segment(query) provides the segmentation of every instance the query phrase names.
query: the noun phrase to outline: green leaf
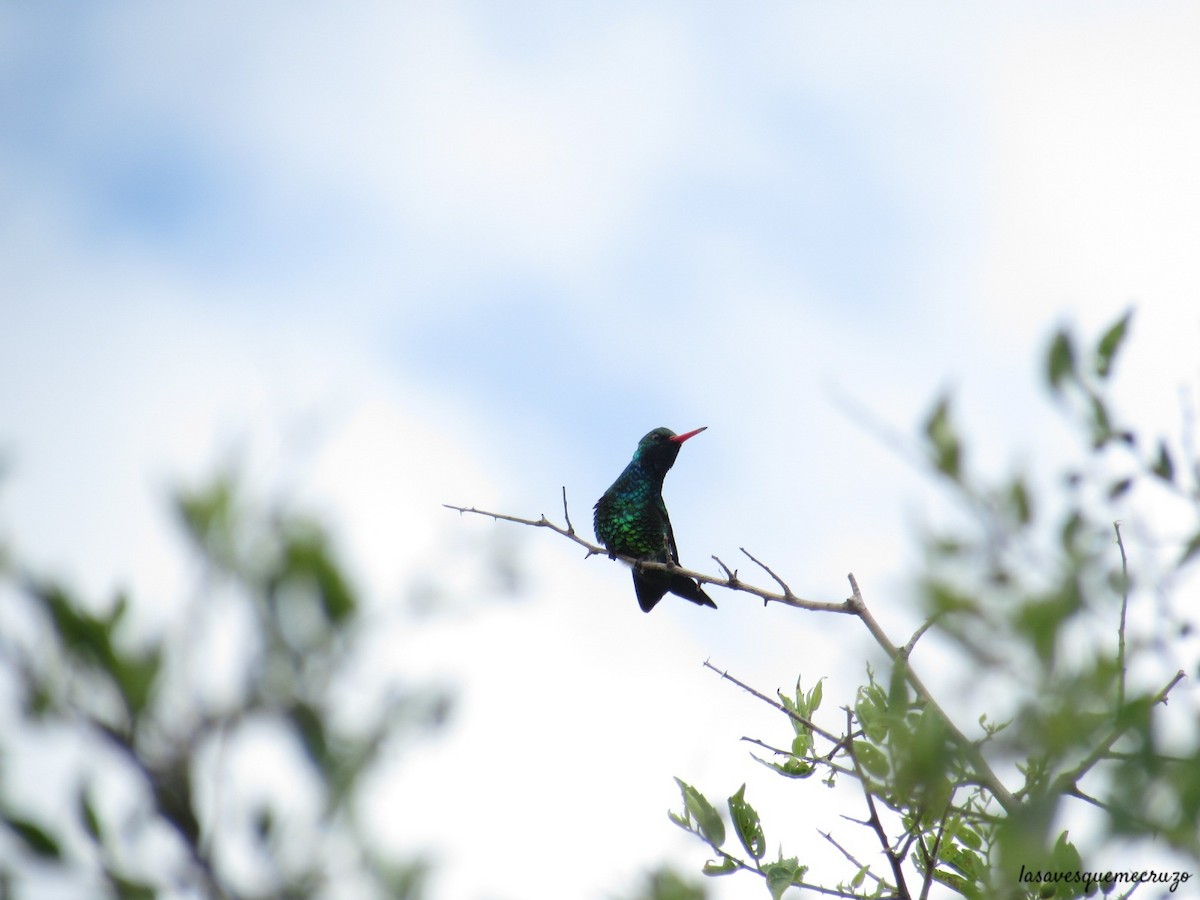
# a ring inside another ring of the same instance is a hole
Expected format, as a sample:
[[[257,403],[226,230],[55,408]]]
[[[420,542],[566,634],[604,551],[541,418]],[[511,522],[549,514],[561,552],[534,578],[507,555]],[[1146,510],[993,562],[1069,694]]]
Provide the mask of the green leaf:
[[[794,756],[801,757],[807,756],[811,750],[813,745],[812,734],[805,732],[796,735],[793,740],[791,746],[791,751]]]
[[[974,850],[981,850],[983,843],[983,839],[976,831],[964,825],[960,824],[955,828],[954,835],[957,840],[966,846]]]
[[[7,815],[3,817],[3,822],[28,850],[40,858],[52,860],[60,860],[62,856],[61,849],[57,839],[39,825],[25,819]]]
[[[1186,546],[1179,560],[1176,565],[1178,569],[1188,563],[1200,553],[1200,531],[1193,536]]]
[[[1051,864],[1057,871],[1078,871],[1082,869],[1082,861],[1078,850],[1068,839],[1069,831],[1064,831],[1059,835],[1052,853],[1052,860]]]
[[[97,844],[103,846],[104,840],[102,827],[91,800],[89,787],[85,785],[80,788],[77,799],[80,818],[87,833]]]
[[[870,867],[863,864],[850,882],[852,888],[859,889],[865,881],[866,876],[870,871]]]
[[[805,699],[806,714],[809,718],[817,711],[821,704],[823,696],[823,676],[808,693]]]
[[[320,713],[307,703],[297,701],[288,711],[288,716],[309,758],[322,772],[326,772],[330,763],[330,757],[325,725]]]
[[[1154,475],[1166,482],[1173,483],[1174,479],[1174,467],[1173,462],[1165,441],[1160,440],[1158,447],[1158,452],[1151,469]]]
[[[1096,374],[1102,378],[1107,378],[1111,372],[1117,353],[1126,335],[1133,311],[1129,308],[1124,315],[1105,332],[1098,343],[1095,353],[1094,366]]]
[[[109,612],[106,618],[106,624],[110,633],[116,628],[123,619],[128,610],[129,602],[129,598],[126,592],[122,591],[117,594],[112,608]]]
[[[177,828],[183,838],[190,843],[194,844],[199,840],[200,828],[194,809],[189,761],[185,758],[176,759],[173,764],[149,773],[152,791],[158,812],[169,822]]]
[[[933,462],[938,471],[956,481],[960,479],[962,450],[961,444],[950,418],[950,401],[948,396],[943,395],[927,418],[923,428],[933,452]]]
[[[1076,509],[1071,511],[1064,522],[1060,532],[1060,543],[1064,551],[1071,556],[1078,554],[1081,550],[1079,546],[1080,539],[1085,533],[1085,522],[1080,511]]]
[[[729,857],[725,857],[723,862],[719,865],[711,861],[705,863],[702,869],[702,873],[707,876],[714,877],[718,877],[736,872],[739,868],[738,864],[735,859]]]
[[[796,779],[808,778],[815,770],[815,765],[795,757],[789,758],[783,765],[765,760],[752,753],[751,757],[761,764],[786,777]]]
[[[885,740],[889,727],[889,718],[886,711],[887,697],[876,684],[865,687],[860,687],[855,708],[855,715],[869,740],[877,743]]]
[[[726,840],[724,824],[719,814],[709,801],[695,788],[676,777],[675,779],[681,790],[686,811],[696,822],[703,837],[715,848],[719,848]]]
[[[977,880],[986,870],[984,862],[981,856],[973,851],[956,845],[950,845],[941,856],[943,862],[971,880]]]
[[[284,557],[282,576],[286,579],[296,579],[309,582],[316,590],[327,621],[335,625],[343,623],[357,608],[357,600],[345,577],[329,554],[327,539],[319,528],[310,524],[301,524],[289,537]]]
[[[928,598],[927,603],[927,611],[933,615],[952,613],[976,613],[979,609],[979,604],[975,598],[970,596],[954,585],[942,580],[926,580],[922,586]]]
[[[1061,585],[1057,591],[1025,602],[1016,612],[1015,624],[1019,630],[1030,638],[1034,648],[1043,662],[1050,663],[1055,655],[1057,637],[1061,626],[1080,609],[1081,599],[1078,585],[1069,581]]]
[[[111,872],[105,872],[118,900],[154,900],[158,895],[154,887],[146,884],[132,881],[121,877]]]
[[[907,677],[908,668],[907,663],[902,657],[893,665],[889,682],[888,709],[894,715],[903,714],[909,707],[909,697]]]
[[[30,592],[42,605],[51,618],[64,648],[73,655],[89,662],[97,663],[111,673],[115,670],[115,655],[113,651],[106,622],[80,610],[77,602],[62,586],[52,583],[30,585]]]
[[[971,882],[954,873],[947,872],[941,869],[935,869],[932,874],[932,879],[949,887],[964,896],[970,896],[970,888]]]
[[[890,767],[886,755],[872,744],[862,741],[854,741],[854,747],[855,755],[864,770],[877,777],[883,778],[888,774]]]
[[[277,822],[273,810],[268,806],[264,805],[255,811],[252,817],[252,821],[256,838],[264,844],[270,842],[276,831]]]
[[[137,718],[146,706],[160,670],[161,660],[160,648],[155,648],[141,656],[124,655],[116,657],[114,676],[124,701],[132,718]]]
[[[766,851],[765,837],[758,812],[744,799],[745,785],[744,783],[735,794],[729,797],[728,802],[732,821],[738,837],[748,854],[756,860],[761,860]]]
[[[793,857],[767,864],[761,868],[773,900],[780,900],[784,892],[791,886],[801,882],[808,867],[800,865],[797,858]]]
[[[232,470],[216,475],[211,484],[195,490],[180,489],[176,492],[175,501],[176,512],[188,534],[196,544],[198,549],[213,563],[224,568],[232,568],[236,563],[237,484]]]
[[[1009,503],[1019,524],[1028,525],[1032,520],[1032,504],[1027,487],[1023,479],[1018,477],[1012,483],[1009,490]]]
[[[1133,484],[1133,478],[1129,477],[1125,477],[1114,481],[1110,486],[1108,492],[1108,500],[1116,500],[1123,496],[1129,491]]]
[[[1064,329],[1059,329],[1053,339],[1047,355],[1046,371],[1048,384],[1052,391],[1056,393],[1061,391],[1062,382],[1067,378],[1075,379],[1075,355],[1069,334]]]
[[[1092,444],[1094,449],[1099,449],[1105,446],[1114,436],[1112,425],[1106,404],[1098,394],[1089,393],[1089,401],[1092,418]]]

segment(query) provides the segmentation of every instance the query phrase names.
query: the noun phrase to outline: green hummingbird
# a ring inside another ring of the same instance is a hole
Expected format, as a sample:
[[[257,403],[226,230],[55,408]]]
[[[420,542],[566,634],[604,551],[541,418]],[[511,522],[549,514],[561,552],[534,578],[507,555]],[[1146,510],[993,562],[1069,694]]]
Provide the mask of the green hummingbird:
[[[674,463],[684,442],[705,430],[706,426],[681,435],[663,427],[652,430],[641,439],[631,461],[595,505],[594,528],[597,539],[607,548],[612,559],[618,553],[644,560],[679,565],[679,554],[666,507],[661,493],[664,478]],[[679,573],[656,570],[647,571],[634,567],[633,579],[639,604],[643,612],[649,612],[668,591],[700,605],[716,608],[716,604],[704,593],[698,582]]]

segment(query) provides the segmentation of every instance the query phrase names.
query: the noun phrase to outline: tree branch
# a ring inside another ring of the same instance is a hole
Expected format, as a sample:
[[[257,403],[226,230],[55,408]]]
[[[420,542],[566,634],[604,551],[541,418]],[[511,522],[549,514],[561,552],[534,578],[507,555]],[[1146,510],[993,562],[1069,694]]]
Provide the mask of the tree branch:
[[[1128,570],[1127,556],[1120,530],[1120,523],[1115,521],[1113,525],[1121,558],[1122,568],[1122,599],[1118,635],[1118,654],[1117,658],[1118,676],[1118,690],[1117,707],[1118,711],[1124,707],[1126,690],[1126,667],[1125,662],[1126,640],[1126,621],[1129,593]]]
[[[922,838],[918,842],[926,869],[923,878],[922,888],[919,900],[927,900],[933,882],[938,860],[938,855],[952,804],[954,793],[953,789],[947,800],[946,807],[942,815],[934,842],[932,850],[926,847]]]
[[[883,880],[867,867],[865,866],[835,839],[830,832],[820,831],[818,828],[818,833],[838,850],[844,857],[861,871],[865,870],[866,874],[877,884],[884,884]]]
[[[904,666],[906,679],[925,704],[934,711],[945,724],[952,737],[969,760],[979,778],[981,784],[987,788],[1006,811],[1012,813],[1020,803],[995,774],[977,745],[963,734],[936,701],[908,662],[902,651],[893,644],[867,608],[853,573],[848,575],[853,595],[847,602],[894,664]]]
[[[1112,729],[1077,766],[1060,774],[1055,780],[1055,789],[1057,793],[1072,794],[1078,790],[1078,781],[1098,763],[1107,756],[1113,744],[1130,729],[1131,725],[1118,723]],[[1163,687],[1153,699],[1152,706],[1167,703],[1169,693],[1178,683],[1186,677],[1183,670],[1179,670],[1167,685]]]
[[[674,572],[702,583],[750,594],[767,601],[813,611],[846,614],[853,613],[846,602],[833,602],[806,600],[797,596],[776,578],[777,582],[784,588],[784,592],[775,592],[744,583],[737,578],[736,572],[730,573],[723,563],[719,563],[726,572],[726,577],[720,578],[671,564],[644,560],[622,554],[612,554],[612,557],[632,566],[636,565],[645,570]],[[483,510],[477,508],[443,504],[447,508],[463,514],[472,514],[526,526],[546,528],[574,542],[587,550],[587,556],[610,556],[609,551],[580,537],[571,527],[562,527],[547,519],[544,514],[538,519],[529,519]]]
[[[566,532],[568,536],[574,536],[575,532],[574,528],[569,517],[567,499],[565,485],[562,488],[562,496],[564,516],[566,523]]]
[[[812,611],[854,615],[860,619],[894,664],[904,665],[907,680],[923,702],[937,713],[973,767],[981,785],[987,788],[1006,811],[1011,812],[1017,808],[1018,801],[993,772],[979,748],[961,732],[936,701],[907,661],[905,652],[894,644],[869,611],[853,574],[848,575],[853,596],[842,602],[813,601],[797,597],[773,571],[742,548],[744,554],[768,573],[783,590],[777,593],[745,583],[723,563],[717,560],[727,577],[719,578],[670,564],[643,560],[621,554],[611,554],[605,549],[582,538],[570,527],[565,528],[548,520],[544,514],[536,520],[467,507],[443,504],[447,508],[463,514],[471,514],[533,527],[547,528],[585,548],[588,556],[611,556],[631,566],[636,565],[643,569],[676,572],[699,582],[753,595],[765,600]],[[721,675],[792,716],[790,711],[722,671]],[[838,739],[804,721],[815,732],[837,743]],[[565,487],[563,492],[565,512]]]
[[[869,818],[866,823],[876,833],[893,873],[899,897],[903,900],[912,900],[906,884],[900,859],[893,850],[877,812],[870,784],[863,772],[852,742],[849,742],[846,748],[862,788],[869,812]],[[846,707],[847,733],[852,730],[852,709]]]
[[[822,757],[811,755],[801,756],[791,752],[771,745],[759,739],[745,736],[740,739],[746,742],[755,744],[780,756],[791,757],[815,766],[822,765],[839,774],[849,777],[857,777],[857,773],[836,763],[832,762],[832,754],[842,747],[841,743],[835,746],[835,751]],[[761,762],[765,761],[751,754],[752,757]]]
[[[703,666],[715,672],[722,678],[730,681],[752,695],[782,712],[790,718],[836,745],[841,744],[844,739],[837,736],[815,724],[809,719],[790,709],[778,701],[760,692],[723,670],[717,668],[706,659]]]

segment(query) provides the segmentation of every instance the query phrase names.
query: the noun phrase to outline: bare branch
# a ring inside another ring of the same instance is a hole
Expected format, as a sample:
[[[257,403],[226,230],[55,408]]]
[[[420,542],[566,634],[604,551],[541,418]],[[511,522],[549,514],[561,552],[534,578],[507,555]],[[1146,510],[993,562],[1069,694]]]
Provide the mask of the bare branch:
[[[604,549],[581,538],[571,529],[558,526],[542,515],[540,519],[535,520],[482,510],[472,507],[462,507],[443,503],[444,507],[458,512],[483,516],[498,521],[505,521],[533,527],[542,527],[547,528],[578,544],[588,550],[588,556],[597,555],[608,555]]]
[[[570,519],[569,515],[566,492],[565,485],[562,488],[562,495],[564,518],[566,522],[566,531],[568,536],[574,536],[575,531]]]
[[[794,599],[794,595],[786,583],[771,569],[751,554],[743,547],[739,547],[740,551],[761,568],[779,585],[783,592],[784,598]]]
[[[939,612],[930,618],[916,630],[909,640],[900,651],[902,656],[907,660],[910,656],[917,642],[935,623],[942,614]]]
[[[759,739],[747,736],[743,736],[740,740],[754,744],[775,754],[782,756],[794,756],[791,751],[776,747]]]
[[[838,850],[844,857],[861,871],[865,869],[867,875],[878,884],[884,883],[870,868],[865,866],[858,860],[835,839],[832,837],[831,833],[818,830],[818,833]]]
[[[443,503],[444,507],[455,511],[528,526],[547,528],[585,548],[588,556],[609,556],[630,565],[636,565],[645,570],[674,572],[702,583],[750,594],[769,602],[775,602],[798,608],[814,611],[847,614],[852,612],[845,602],[816,601],[803,599],[788,591],[778,593],[747,584],[738,579],[736,573],[720,578],[671,564],[639,559],[621,554],[612,554],[607,550],[582,538],[573,528],[560,526],[547,519],[544,515],[535,520],[469,507]]]
[[[738,584],[737,570],[731,570],[719,557],[712,555],[712,559],[716,562],[725,573],[727,581],[731,584]]]

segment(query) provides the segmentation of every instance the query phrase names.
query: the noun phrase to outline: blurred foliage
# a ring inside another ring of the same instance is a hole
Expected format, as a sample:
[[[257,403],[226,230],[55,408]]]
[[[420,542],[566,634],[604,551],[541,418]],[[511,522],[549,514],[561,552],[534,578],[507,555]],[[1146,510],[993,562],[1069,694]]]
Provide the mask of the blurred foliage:
[[[941,891],[970,898],[1067,898],[1106,894],[1127,897],[1137,886],[1085,880],[1047,883],[1039,874],[1146,870],[1144,852],[1178,863],[1158,888],[1186,895],[1200,882],[1200,741],[1184,678],[1196,665],[1194,590],[1200,545],[1200,463],[1195,452],[1195,423],[1185,421],[1181,439],[1146,438],[1121,422],[1113,395],[1113,376],[1132,318],[1127,312],[1088,348],[1066,328],[1055,332],[1045,357],[1045,380],[1055,406],[1079,440],[1078,460],[1047,485],[1022,472],[992,480],[975,473],[949,397],[940,397],[925,420],[920,439],[929,474],[949,490],[951,519],[920,534],[925,564],[916,577],[927,620],[906,646],[886,646],[893,663],[885,679],[871,671],[844,714],[820,726],[821,687],[778,697],[792,728],[789,747],[758,741],[774,755],[756,759],[785,778],[805,780],[820,772],[826,785],[852,784],[855,809],[843,816],[867,832],[873,852],[856,857],[825,830],[826,849],[846,860],[846,876],[835,884],[809,882],[807,861],[817,856],[806,835],[788,856],[745,796],[745,785],[719,805],[679,778],[682,810],[670,818],[709,846],[715,856],[703,867],[707,875],[753,872],[776,900],[795,885],[842,897],[924,898]],[[939,653],[953,652],[971,680],[966,686],[943,678],[930,689],[908,667],[927,631],[941,637]],[[970,738],[946,717],[934,694],[1011,700],[1003,709],[984,709]],[[1060,823],[1065,813],[1088,815],[1099,827],[1085,858]],[[1193,602],[1178,602],[1190,586]]]
[[[149,635],[134,633],[129,598],[120,594],[101,610],[52,578],[25,571],[11,552],[4,552],[0,588],[9,618],[29,626],[0,637],[0,680],[11,683],[16,709],[4,711],[26,740],[79,745],[79,765],[67,775],[74,798],[73,822],[51,809],[18,808],[0,770],[0,896],[25,896],[23,886],[57,878],[77,887],[79,896],[249,898],[422,897],[428,865],[420,858],[398,858],[371,839],[355,806],[361,787],[398,736],[439,726],[448,716],[449,699],[438,690],[390,685],[382,689],[377,712],[354,724],[339,708],[367,630],[357,592],[320,523],[294,511],[260,509],[247,502],[233,475],[223,474],[197,489],[178,491],[174,509],[199,562],[198,588],[172,629]],[[231,795],[229,772],[260,772],[265,763],[254,741],[265,734],[294,756],[270,774],[291,785],[283,792],[262,783],[244,797]],[[246,653],[221,662],[220,638],[240,626],[246,633]],[[18,734],[0,734],[0,762]]]
[[[663,866],[650,871],[643,877],[637,889],[628,895],[628,900],[705,900],[708,895],[704,885],[669,867]]]

